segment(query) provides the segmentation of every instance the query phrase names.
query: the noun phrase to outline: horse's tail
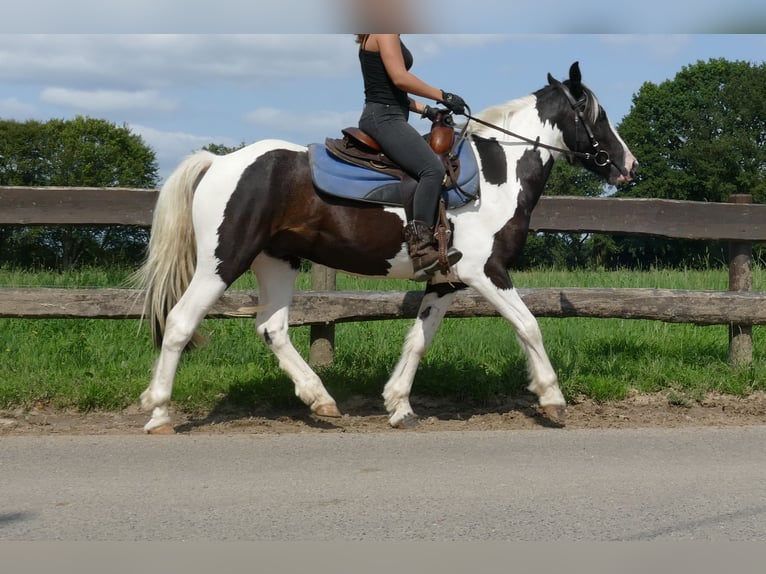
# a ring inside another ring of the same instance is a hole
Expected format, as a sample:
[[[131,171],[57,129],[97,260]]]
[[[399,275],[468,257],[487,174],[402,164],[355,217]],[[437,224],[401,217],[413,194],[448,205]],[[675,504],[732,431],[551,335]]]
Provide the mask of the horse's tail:
[[[192,217],[192,204],[195,191],[200,181],[217,156],[207,151],[199,151],[185,159],[171,175],[161,189],[155,207],[147,255],[144,264],[133,276],[134,283],[141,289],[145,290],[143,317],[149,320],[154,346],[161,346],[167,315],[188,287],[196,267],[196,248]],[[203,338],[196,332],[190,344],[198,344]]]

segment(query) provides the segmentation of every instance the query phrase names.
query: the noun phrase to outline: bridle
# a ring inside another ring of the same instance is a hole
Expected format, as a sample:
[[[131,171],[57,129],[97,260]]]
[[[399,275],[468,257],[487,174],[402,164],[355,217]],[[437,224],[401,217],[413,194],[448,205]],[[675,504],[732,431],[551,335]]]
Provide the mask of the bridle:
[[[584,116],[584,110],[587,104],[587,95],[583,94],[581,98],[575,99],[568,87],[560,82],[556,82],[555,87],[562,91],[575,114],[575,141],[578,141],[577,134],[580,125],[582,125],[588,138],[589,144],[594,151],[590,152],[577,151],[542,143],[539,136],[535,139],[531,139],[471,115],[470,107],[466,106],[467,111],[463,114],[467,119],[533,145],[534,150],[541,148],[562,153],[572,158],[576,158],[586,161],[592,161],[601,168],[611,164],[624,176],[629,175],[624,167],[616,164],[611,158],[609,152],[601,148],[599,143],[594,134],[591,126]],[[467,121],[455,142],[462,140],[468,127]]]

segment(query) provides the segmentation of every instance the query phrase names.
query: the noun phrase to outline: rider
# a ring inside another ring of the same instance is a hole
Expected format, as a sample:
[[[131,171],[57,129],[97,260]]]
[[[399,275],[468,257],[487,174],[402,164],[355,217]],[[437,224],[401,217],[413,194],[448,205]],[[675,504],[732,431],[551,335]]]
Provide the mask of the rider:
[[[466,105],[463,98],[430,86],[408,71],[413,63],[413,56],[397,34],[356,34],[357,41],[360,45],[359,55],[365,88],[365,107],[359,121],[359,127],[376,140],[385,154],[417,181],[413,202],[412,219],[405,228],[405,236],[416,280],[428,280],[439,268],[439,258],[434,229],[438,215],[438,206],[445,170],[440,160],[421,136],[408,122],[409,112],[413,111],[433,121],[440,110],[410,98],[409,93],[439,102],[456,114],[464,113]],[[446,255],[450,266],[463,257],[461,252],[451,247]]]

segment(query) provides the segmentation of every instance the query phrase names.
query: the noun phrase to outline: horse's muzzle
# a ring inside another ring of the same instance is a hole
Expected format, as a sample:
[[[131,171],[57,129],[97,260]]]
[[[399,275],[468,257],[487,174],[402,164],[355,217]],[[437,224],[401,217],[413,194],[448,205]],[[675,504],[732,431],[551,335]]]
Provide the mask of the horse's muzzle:
[[[614,180],[613,184],[620,185],[632,182],[635,178],[637,170],[639,166],[639,162],[637,160],[633,159],[630,169],[626,169],[624,173],[622,173]]]

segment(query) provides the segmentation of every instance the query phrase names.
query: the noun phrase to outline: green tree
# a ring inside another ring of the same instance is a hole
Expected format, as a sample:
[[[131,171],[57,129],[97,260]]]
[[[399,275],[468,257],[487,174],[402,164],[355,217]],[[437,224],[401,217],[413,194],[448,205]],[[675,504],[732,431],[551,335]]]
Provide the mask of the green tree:
[[[154,151],[126,126],[117,126],[105,120],[81,117],[70,120],[54,119],[44,123],[32,121],[26,122],[0,121],[0,185],[37,186],[124,187],[152,188],[158,185],[158,169]],[[140,259],[149,234],[145,229],[109,226],[8,227],[0,229],[0,262],[28,267],[33,266],[68,269],[79,264],[130,263]]]
[[[620,125],[620,132],[640,160],[641,166],[636,182],[625,195],[636,197],[657,197],[722,202],[734,193],[752,193],[758,203],[766,200],[766,71],[766,63],[756,65],[746,62],[714,59],[685,67],[674,78],[659,85],[646,82],[634,97],[632,109]]]
[[[636,182],[616,194],[626,197],[648,197],[715,202],[726,202],[733,193],[752,193],[756,202],[766,202],[766,65],[720,59],[713,59],[684,67],[674,78],[658,85],[646,82],[634,96],[632,108],[619,127],[619,131],[641,163]],[[704,265],[723,256],[721,246],[695,242],[634,238],[619,238],[622,262],[628,264]]]
[[[234,152],[248,145],[243,142],[236,146],[229,146],[224,144],[212,143],[205,145],[202,149],[206,151],[209,151],[217,155],[226,155]]]
[[[51,120],[45,124],[43,147],[41,151],[50,167],[48,185],[61,186],[124,187],[149,188],[158,184],[158,169],[154,151],[145,144],[140,136],[132,133],[128,125],[118,126],[105,120],[78,116],[72,120]]]

